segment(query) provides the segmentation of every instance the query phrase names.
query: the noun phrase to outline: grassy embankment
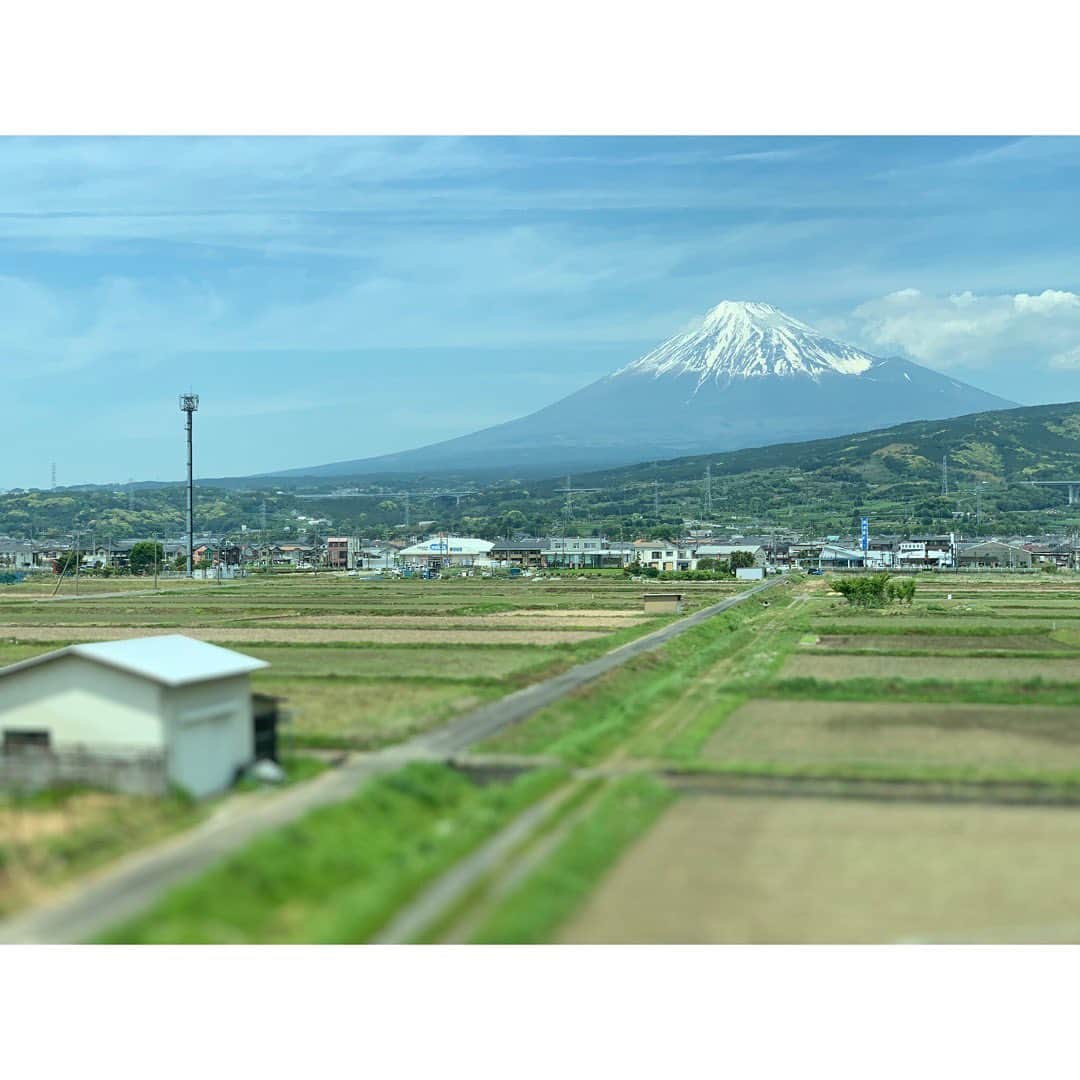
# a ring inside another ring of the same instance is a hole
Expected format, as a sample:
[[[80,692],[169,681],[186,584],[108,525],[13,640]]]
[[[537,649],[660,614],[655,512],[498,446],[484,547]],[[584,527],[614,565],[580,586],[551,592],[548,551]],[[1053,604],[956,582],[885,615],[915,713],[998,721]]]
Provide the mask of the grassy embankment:
[[[536,943],[548,941],[556,930],[580,905],[625,849],[648,829],[676,796],[662,783],[645,774],[616,780],[603,792],[585,819],[574,826],[548,859],[503,900],[470,937],[471,943]]]
[[[228,797],[246,798],[243,793],[262,788],[257,782],[243,780],[236,794],[202,802],[195,802],[176,792],[163,797],[135,796],[71,785],[28,794],[0,792],[0,918],[35,902],[56,887],[111,860],[193,826],[210,816]],[[311,758],[285,756],[282,760],[287,784],[307,780],[325,769],[324,764]]]
[[[102,936],[103,941],[114,943],[345,943],[366,941],[423,886],[488,837],[520,811],[564,780],[561,770],[531,771],[511,782],[479,785],[445,766],[415,762],[394,773],[374,779],[346,801],[316,810],[291,825],[272,831],[195,880],[173,890],[148,912]]]

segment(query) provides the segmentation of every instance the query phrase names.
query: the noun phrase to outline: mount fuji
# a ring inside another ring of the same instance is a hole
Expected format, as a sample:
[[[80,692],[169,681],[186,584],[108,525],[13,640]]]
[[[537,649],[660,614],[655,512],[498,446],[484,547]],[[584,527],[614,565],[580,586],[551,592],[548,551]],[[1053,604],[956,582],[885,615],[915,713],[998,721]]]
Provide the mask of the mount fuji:
[[[854,346],[834,340],[766,303],[725,301],[710,310],[697,328],[674,336],[638,360],[530,415],[466,435],[411,451],[290,471],[279,475],[340,476],[379,472],[434,472],[455,470],[485,472],[574,470],[799,441],[858,432],[914,420],[931,420],[1012,407],[1016,404],[902,358],[879,358]]]

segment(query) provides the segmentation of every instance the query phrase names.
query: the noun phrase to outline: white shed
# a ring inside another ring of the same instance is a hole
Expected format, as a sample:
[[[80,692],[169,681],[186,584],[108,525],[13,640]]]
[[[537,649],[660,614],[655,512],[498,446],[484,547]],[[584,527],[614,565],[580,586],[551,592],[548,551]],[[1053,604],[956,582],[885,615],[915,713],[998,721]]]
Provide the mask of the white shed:
[[[225,789],[252,760],[254,743],[250,673],[268,665],[263,661],[179,634],[74,645],[0,669],[0,763],[8,776],[52,770],[52,778],[87,781],[128,790],[162,789],[171,783],[199,798]]]

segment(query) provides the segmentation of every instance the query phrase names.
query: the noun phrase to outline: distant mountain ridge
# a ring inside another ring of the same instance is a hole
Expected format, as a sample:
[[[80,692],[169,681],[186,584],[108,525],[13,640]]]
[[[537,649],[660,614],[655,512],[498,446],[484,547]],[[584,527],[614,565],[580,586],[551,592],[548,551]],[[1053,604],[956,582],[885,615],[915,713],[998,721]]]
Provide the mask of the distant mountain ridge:
[[[1015,406],[1011,402],[902,358],[879,358],[854,346],[836,341],[766,303],[725,301],[708,311],[698,328],[674,336],[638,360],[530,415],[453,439],[404,452],[285,471],[273,475],[318,477],[453,470],[499,472],[592,468],[820,438],[916,420],[929,420]]]

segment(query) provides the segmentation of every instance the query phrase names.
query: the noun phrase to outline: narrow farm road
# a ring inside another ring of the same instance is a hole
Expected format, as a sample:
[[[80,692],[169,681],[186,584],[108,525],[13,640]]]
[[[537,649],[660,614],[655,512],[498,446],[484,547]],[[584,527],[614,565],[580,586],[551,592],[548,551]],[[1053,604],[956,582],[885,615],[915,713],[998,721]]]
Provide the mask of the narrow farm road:
[[[530,715],[640,654],[662,647],[668,641],[784,580],[776,577],[667,625],[591,661],[481,707],[435,730],[384,750],[347,761],[343,766],[284,791],[229,807],[188,832],[146,850],[131,855],[78,882],[44,904],[0,923],[0,943],[74,943],[86,940],[146,909],[171,887],[198,874],[264,832],[292,822],[315,808],[349,798],[363,781],[417,759],[447,759]]]

